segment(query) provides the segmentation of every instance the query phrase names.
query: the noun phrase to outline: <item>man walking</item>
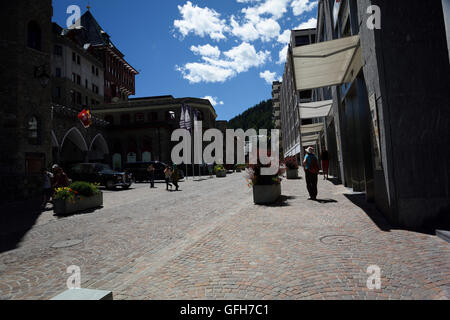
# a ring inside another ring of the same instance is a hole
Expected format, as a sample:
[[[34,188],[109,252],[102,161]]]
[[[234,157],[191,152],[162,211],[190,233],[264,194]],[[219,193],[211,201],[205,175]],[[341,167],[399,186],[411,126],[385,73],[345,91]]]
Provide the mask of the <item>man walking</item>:
[[[153,165],[154,164],[150,164],[150,165],[147,169],[148,173],[149,171],[150,184],[150,188],[156,188],[154,187],[155,173],[155,169]]]
[[[318,189],[317,191],[318,177],[319,169],[318,160],[314,152],[314,147],[310,147],[306,149],[306,155],[303,162],[303,168],[304,166],[307,188],[310,196],[310,200],[317,200]]]

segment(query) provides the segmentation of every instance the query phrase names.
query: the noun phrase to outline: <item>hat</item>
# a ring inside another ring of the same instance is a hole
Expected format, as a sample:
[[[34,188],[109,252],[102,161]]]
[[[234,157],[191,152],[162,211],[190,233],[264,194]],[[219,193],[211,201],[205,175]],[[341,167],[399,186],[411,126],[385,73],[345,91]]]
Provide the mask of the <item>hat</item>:
[[[52,169],[56,169],[59,168],[59,165],[55,164],[52,166]]]
[[[314,152],[314,148],[310,146],[310,148],[309,146],[306,150],[307,153],[313,153]]]

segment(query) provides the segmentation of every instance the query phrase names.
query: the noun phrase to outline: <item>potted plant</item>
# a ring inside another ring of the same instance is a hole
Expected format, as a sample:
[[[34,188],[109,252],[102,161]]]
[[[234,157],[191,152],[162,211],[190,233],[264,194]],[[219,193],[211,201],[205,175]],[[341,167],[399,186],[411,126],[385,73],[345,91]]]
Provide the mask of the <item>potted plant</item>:
[[[273,175],[261,175],[261,169],[265,167],[269,167],[271,165],[263,165],[259,163],[254,165],[249,165],[248,170],[248,177],[249,187],[253,187],[253,198],[255,204],[271,204],[277,202],[281,196],[281,178],[284,171],[281,167],[279,167],[277,173]]]
[[[54,197],[54,213],[57,215],[64,215],[99,207],[103,205],[103,193],[99,190],[98,185],[86,182],[74,182],[69,187],[56,189]]]
[[[247,165],[242,164],[238,164],[237,166],[236,164],[236,172],[242,172],[240,171],[245,170],[246,166]]]
[[[298,179],[298,173],[299,165],[296,157],[294,156],[293,156],[285,159],[285,164],[287,171],[286,173],[287,179]]]
[[[226,177],[227,173],[227,172],[224,166],[222,165],[217,165],[214,167],[214,171],[216,175],[216,177],[220,178],[221,177]]]

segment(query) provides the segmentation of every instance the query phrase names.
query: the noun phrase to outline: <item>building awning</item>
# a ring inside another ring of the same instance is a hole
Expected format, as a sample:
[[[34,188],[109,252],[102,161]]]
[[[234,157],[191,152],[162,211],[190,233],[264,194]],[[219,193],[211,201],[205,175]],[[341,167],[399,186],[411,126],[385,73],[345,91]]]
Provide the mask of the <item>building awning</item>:
[[[318,123],[316,124],[306,125],[302,125],[301,128],[301,133],[302,135],[306,134],[315,133],[320,133],[324,128],[324,123]]]
[[[358,73],[362,66],[362,60],[359,35],[303,46],[293,48],[293,66],[295,73],[295,78],[296,90],[307,90],[346,83],[352,82]]]
[[[310,142],[313,141],[317,141],[319,138],[320,137],[319,134],[315,134],[317,135],[303,136],[302,137],[302,143]]]
[[[328,100],[324,101],[321,101],[309,103],[301,103],[300,106],[300,115],[301,119],[308,119],[324,117],[328,116],[329,113],[331,109],[333,102],[333,100]]]

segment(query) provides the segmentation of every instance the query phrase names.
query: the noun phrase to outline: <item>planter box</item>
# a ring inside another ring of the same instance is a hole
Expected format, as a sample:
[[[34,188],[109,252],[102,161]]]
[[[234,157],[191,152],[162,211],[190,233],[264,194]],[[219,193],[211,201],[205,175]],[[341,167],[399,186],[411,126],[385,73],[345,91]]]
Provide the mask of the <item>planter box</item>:
[[[225,171],[220,171],[216,173],[216,177],[221,178],[221,177],[225,177],[227,176],[227,172],[224,170]]]
[[[276,184],[272,185],[254,185],[253,188],[253,193],[254,203],[257,204],[271,204],[276,202],[281,196],[281,184]]]
[[[99,194],[91,197],[81,197],[82,199],[77,198],[73,201],[65,200],[54,200],[54,213],[57,215],[64,215],[86,210],[101,207],[103,204],[103,193],[100,192]]]
[[[299,175],[298,174],[298,169],[290,169],[288,168],[286,172],[287,178],[288,179],[298,179]]]

